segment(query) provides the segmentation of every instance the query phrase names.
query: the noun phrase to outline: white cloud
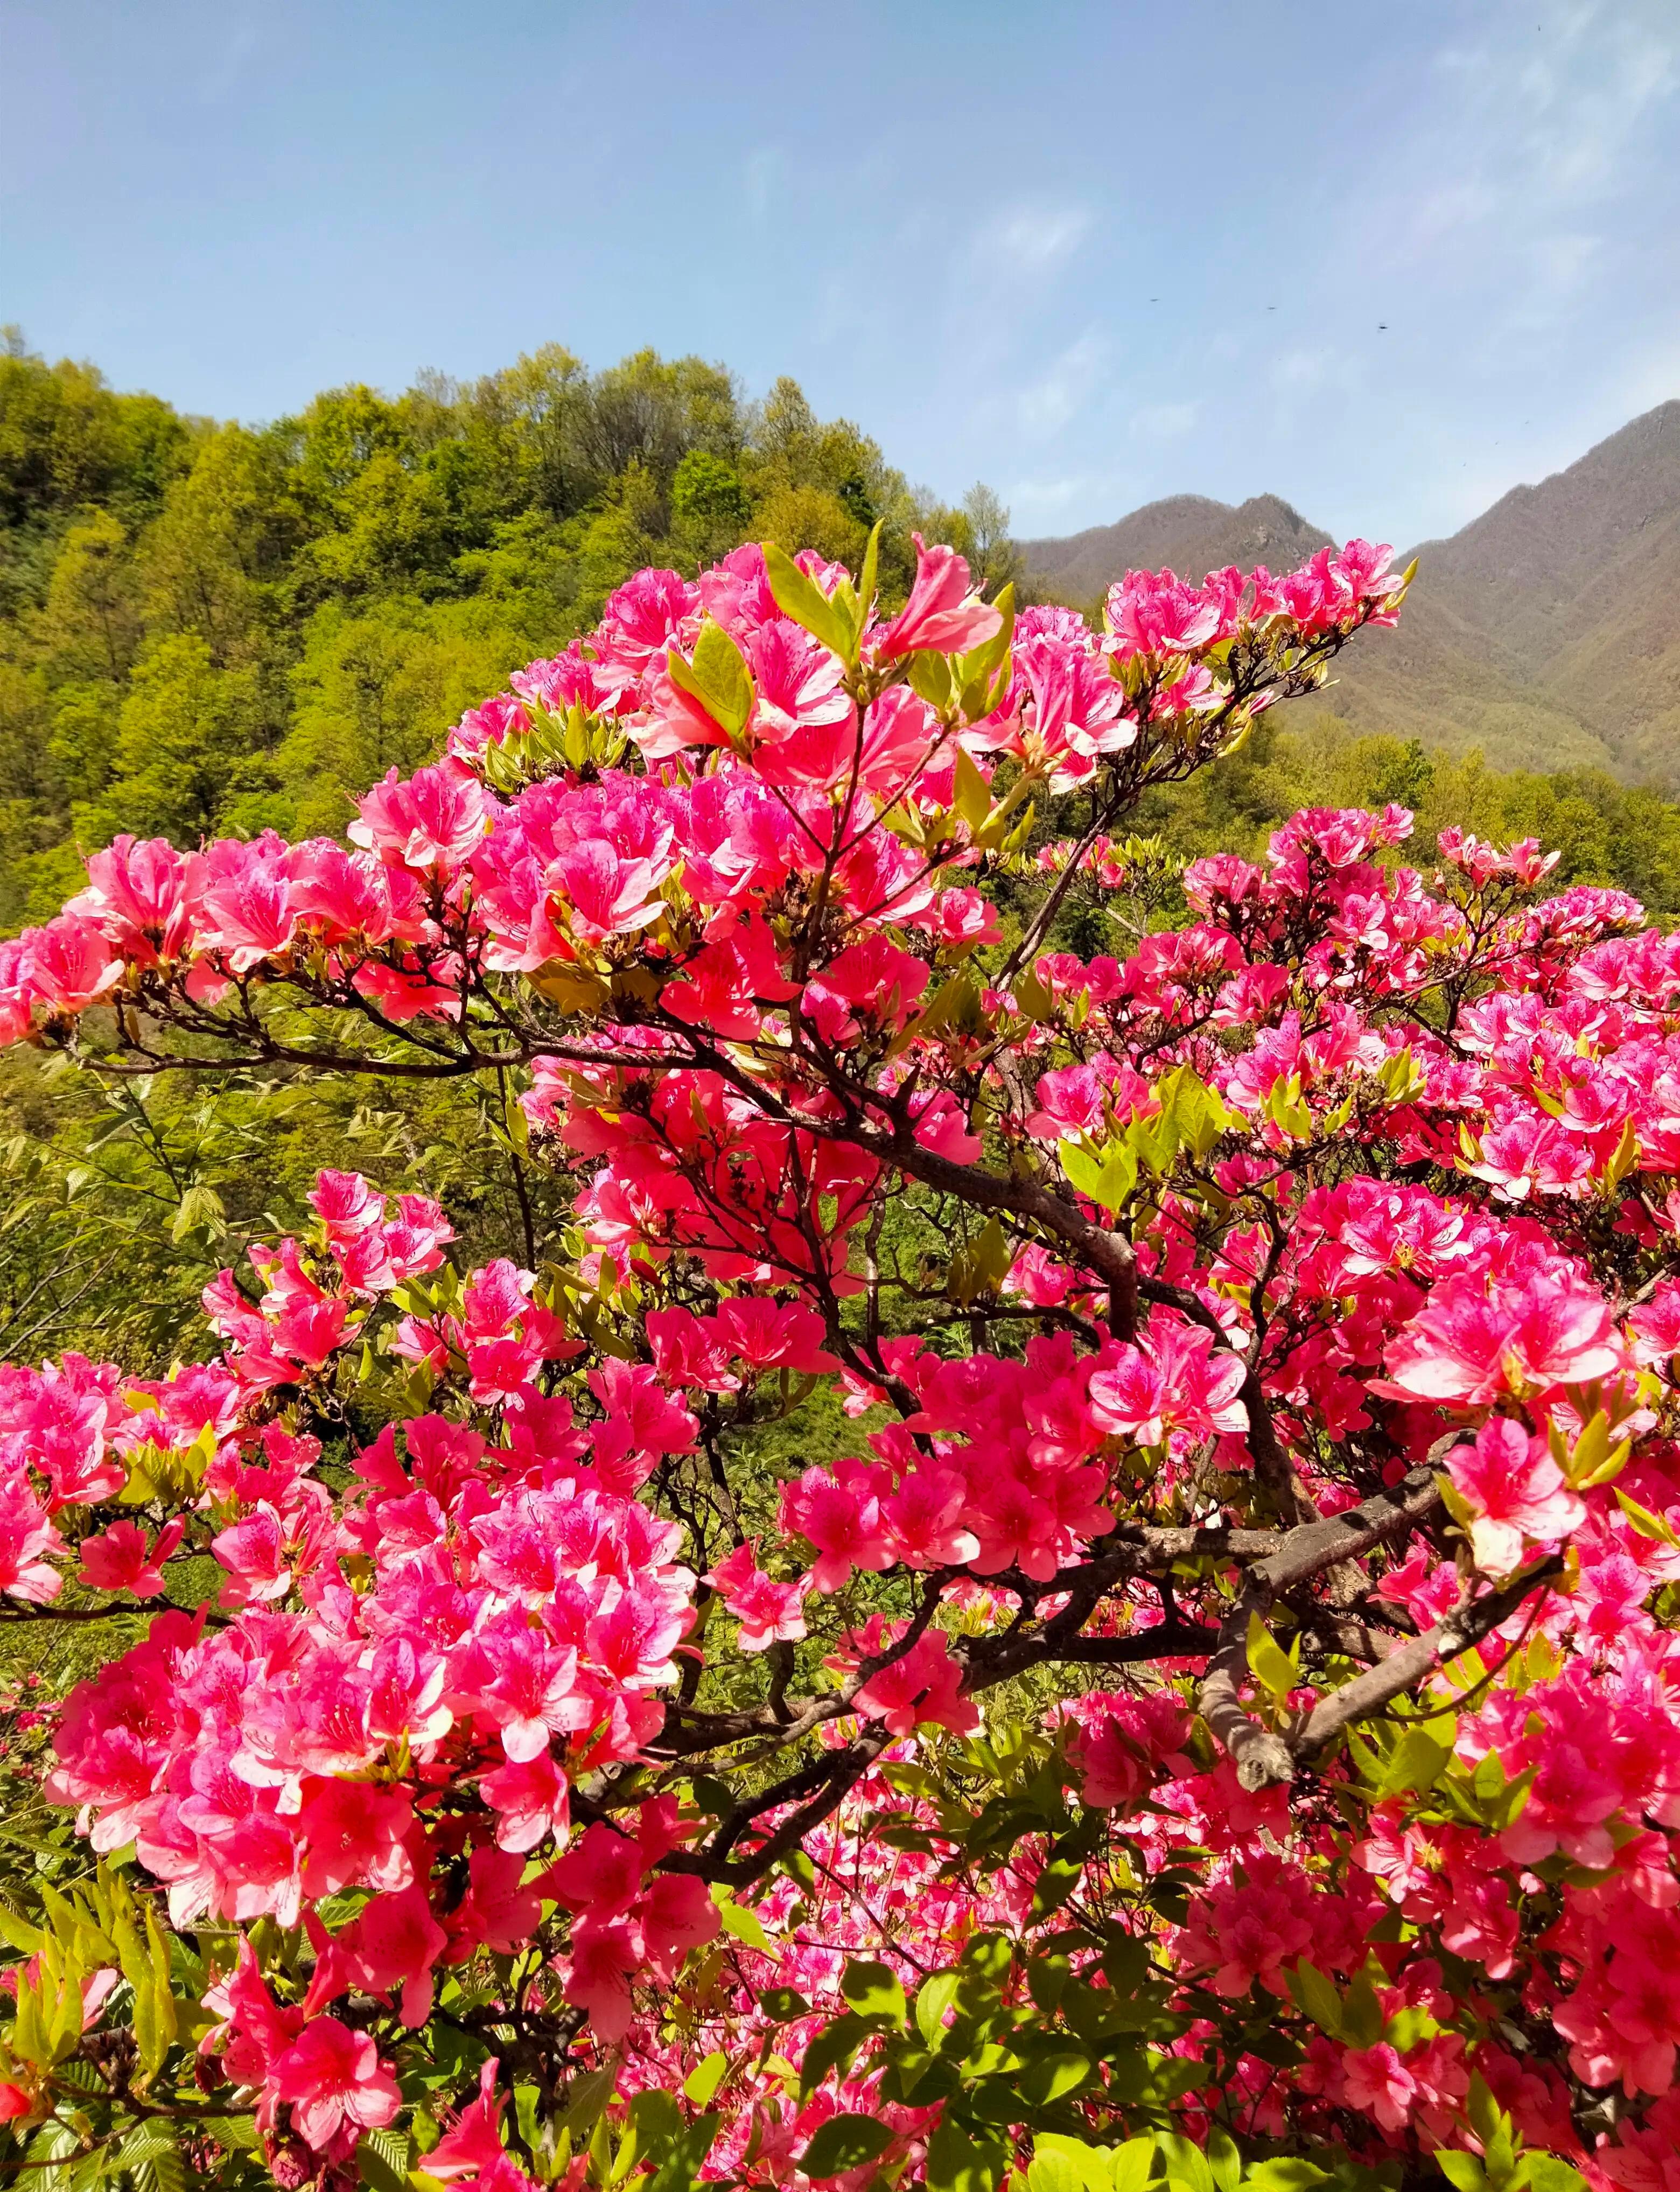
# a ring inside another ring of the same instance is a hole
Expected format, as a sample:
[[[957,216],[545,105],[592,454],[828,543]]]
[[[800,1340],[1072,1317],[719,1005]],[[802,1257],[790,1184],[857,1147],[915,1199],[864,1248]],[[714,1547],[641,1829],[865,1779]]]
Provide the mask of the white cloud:
[[[1530,257],[1538,279],[1544,290],[1562,294],[1573,289],[1600,248],[1600,238],[1588,234],[1562,232],[1538,238],[1530,248]]]
[[[1108,346],[1096,335],[1088,334],[1065,349],[1041,377],[1018,392],[1016,401],[1017,414],[1022,430],[1037,437],[1047,437],[1062,430],[1084,408],[1095,387]]]
[[[1480,179],[1465,178],[1429,191],[1413,208],[1409,226],[1414,245],[1420,248],[1437,244],[1457,233],[1478,226],[1491,217],[1501,203],[1500,194]]]
[[[1298,349],[1288,352],[1276,361],[1271,370],[1272,384],[1281,391],[1307,392],[1324,385],[1335,361],[1335,353],[1329,349]]]
[[[981,263],[992,270],[1028,276],[1045,274],[1056,268],[1072,255],[1089,230],[1091,216],[1088,208],[1077,205],[1051,207],[1024,205],[1011,209],[982,232],[976,250]]]
[[[1632,418],[1665,402],[1680,398],[1680,327],[1679,323],[1636,353],[1622,360],[1622,370],[1615,385],[1614,407]]]
[[[254,10],[248,7],[236,10],[226,25],[219,48],[210,54],[196,85],[200,103],[209,107],[219,104],[234,92],[259,43]]]
[[[747,208],[754,225],[761,227],[767,224],[783,165],[783,155],[777,148],[766,146],[755,149],[749,155],[745,163],[744,186]]]
[[[1133,436],[1153,441],[1176,439],[1193,431],[1202,410],[1199,402],[1166,402],[1142,408],[1134,414],[1130,422],[1130,430]]]
[[[1012,510],[1028,509],[1052,514],[1077,499],[1088,497],[1092,490],[1104,484],[1090,475],[1078,475],[1057,479],[1022,481],[1013,483],[1006,490],[1008,502]]]

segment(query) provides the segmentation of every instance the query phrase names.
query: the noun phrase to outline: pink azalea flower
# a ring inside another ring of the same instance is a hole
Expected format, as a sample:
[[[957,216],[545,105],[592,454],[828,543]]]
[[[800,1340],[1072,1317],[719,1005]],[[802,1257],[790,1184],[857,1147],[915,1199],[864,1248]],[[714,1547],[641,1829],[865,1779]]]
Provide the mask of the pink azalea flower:
[[[352,2031],[332,2018],[319,2018],[309,2024],[274,2064],[271,2075],[274,2098],[292,2106],[293,2123],[306,2143],[318,2152],[327,2150],[343,2125],[369,2130],[393,2123],[402,2099],[390,2070],[380,2061],[375,2044],[368,2035]]]

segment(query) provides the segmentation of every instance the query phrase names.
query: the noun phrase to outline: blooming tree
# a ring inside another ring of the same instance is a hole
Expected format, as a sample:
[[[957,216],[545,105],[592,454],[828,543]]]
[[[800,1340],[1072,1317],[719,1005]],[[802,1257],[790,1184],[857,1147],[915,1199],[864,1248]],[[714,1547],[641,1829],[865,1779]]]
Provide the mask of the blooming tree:
[[[341,844],[115,842],[60,918],[0,948],[0,1031],[127,1076],[284,1065],[413,1079],[518,1076],[528,1158],[571,1177],[573,1223],[548,1261],[458,1270],[439,1207],[323,1172],[310,1226],[206,1291],[218,1354],[148,1380],[78,1358],[0,1373],[0,1583],[11,1622],[114,1619],[130,1641],[63,1701],[43,1770],[87,1854],[0,1923],[14,1951],[0,2087],[13,2159],[90,2188],[120,2174],[327,2187],[897,2183],[988,2192],[1019,2171],[1034,2192],[1452,2183],[1464,2192],[1680,2187],[1680,949],[1615,892],[1546,893],[1547,859],[1449,832],[1430,871],[1404,865],[1404,811],[1298,814],[1259,866],[1220,856],[1184,871],[1185,920],[1091,959],[1053,947],[1064,910],[1119,888],[1143,853],[1114,833],[1142,795],[1228,754],[1262,708],[1314,689],[1353,632],[1395,620],[1405,581],[1359,542],[1289,575],[1128,576],[1096,631],[1068,610],[985,603],[949,549],[924,547],[909,600],[885,614],[873,574],[750,547],[690,581],[649,570],[613,595],[598,631],[463,719],[438,763],[373,787]]]

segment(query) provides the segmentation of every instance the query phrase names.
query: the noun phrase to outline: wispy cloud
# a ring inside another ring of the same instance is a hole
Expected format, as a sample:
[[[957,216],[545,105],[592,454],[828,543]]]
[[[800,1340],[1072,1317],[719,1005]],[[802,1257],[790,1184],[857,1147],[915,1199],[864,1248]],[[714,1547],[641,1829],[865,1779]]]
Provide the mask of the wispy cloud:
[[[248,7],[235,9],[224,26],[221,37],[208,55],[196,83],[199,104],[208,106],[219,105],[235,90],[248,61],[258,49],[259,35],[254,9]]]
[[[1273,385],[1281,392],[1308,393],[1324,385],[1336,362],[1335,352],[1327,348],[1301,349],[1287,351],[1273,364],[1270,375]]]
[[[768,223],[783,166],[783,156],[778,147],[763,146],[755,149],[746,158],[744,172],[744,192],[748,213],[755,226],[762,227]]]
[[[1031,276],[1049,273],[1069,260],[1090,230],[1091,217],[1089,208],[1074,203],[1056,206],[1025,204],[1011,208],[983,231],[976,246],[976,255],[984,266],[1009,274]]]
[[[1157,442],[1180,438],[1193,431],[1202,408],[1199,402],[1191,401],[1148,405],[1134,413],[1130,421],[1130,431],[1135,437]]]
[[[1087,499],[1094,489],[1104,485],[1087,474],[1049,480],[1028,480],[1014,482],[1007,489],[1008,499],[1012,511],[1039,513],[1049,517],[1077,501]]]
[[[1015,402],[1021,428],[1034,437],[1047,438],[1062,431],[1083,410],[1095,389],[1107,352],[1107,344],[1094,334],[1086,334],[1064,350],[1043,374],[1019,391]]]

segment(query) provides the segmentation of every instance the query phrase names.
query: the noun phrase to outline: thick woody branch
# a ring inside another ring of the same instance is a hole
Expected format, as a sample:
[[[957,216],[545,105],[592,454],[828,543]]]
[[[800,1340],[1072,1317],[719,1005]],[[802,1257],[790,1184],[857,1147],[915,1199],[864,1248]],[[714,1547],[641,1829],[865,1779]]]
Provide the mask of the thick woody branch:
[[[1421,1683],[1438,1668],[1476,1646],[1504,1624],[1529,1596],[1550,1584],[1563,1571],[1563,1559],[1554,1555],[1478,1599],[1465,1601],[1427,1632],[1405,1644],[1318,1704],[1293,1745],[1297,1755],[1308,1761],[1317,1757],[1353,1722],[1378,1711]]]
[[[1290,1743],[1252,1716],[1241,1699],[1241,1689],[1249,1674],[1247,1640],[1251,1617],[1265,1618],[1275,1599],[1313,1578],[1409,1530],[1440,1504],[1441,1494],[1432,1470],[1415,1470],[1397,1486],[1337,1516],[1297,1527],[1288,1533],[1277,1550],[1251,1567],[1222,1633],[1199,1696],[1199,1708],[1211,1732],[1233,1759],[1241,1785],[1251,1791],[1293,1780],[1296,1764]],[[1427,1671],[1427,1658],[1415,1674],[1398,1673],[1400,1664],[1415,1647],[1408,1645],[1348,1686],[1348,1691],[1374,1679],[1395,1681],[1387,1697],[1397,1695]]]

